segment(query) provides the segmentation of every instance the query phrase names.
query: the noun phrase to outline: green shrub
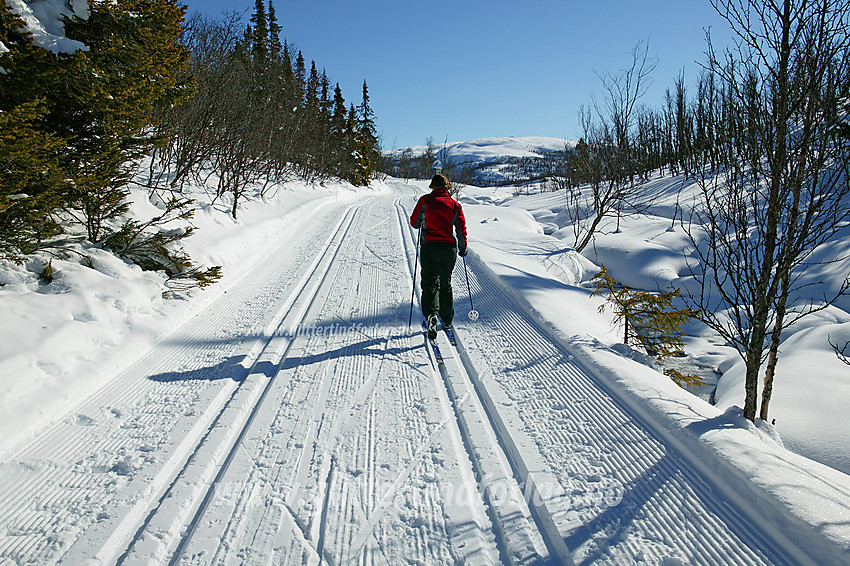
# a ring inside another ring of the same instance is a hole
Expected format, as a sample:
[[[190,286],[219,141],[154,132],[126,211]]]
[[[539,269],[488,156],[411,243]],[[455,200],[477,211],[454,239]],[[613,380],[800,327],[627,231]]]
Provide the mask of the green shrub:
[[[179,241],[190,236],[193,231],[192,227],[169,229],[161,229],[163,225],[176,220],[189,221],[194,216],[193,201],[183,198],[173,198],[167,202],[165,211],[160,215],[145,222],[130,219],[125,221],[120,229],[107,237],[103,243],[105,247],[121,257],[129,259],[147,271],[164,271],[169,278],[169,286],[171,290],[185,290],[195,287],[204,287],[216,282],[221,276],[221,266],[215,266],[205,269],[194,266],[190,258],[183,249],[176,245]]]
[[[624,344],[635,342],[643,348],[648,355],[655,357],[661,362],[672,356],[684,356],[683,329],[699,312],[688,308],[675,310],[673,303],[680,293],[678,289],[662,293],[654,293],[632,290],[616,281],[603,265],[599,273],[591,280],[594,286],[593,296],[606,295],[606,303],[600,306],[599,312],[604,312],[606,306],[610,305],[615,315],[615,321],[624,323]],[[695,385],[702,381],[698,376],[686,376],[675,370],[669,369],[664,372],[679,384]]]

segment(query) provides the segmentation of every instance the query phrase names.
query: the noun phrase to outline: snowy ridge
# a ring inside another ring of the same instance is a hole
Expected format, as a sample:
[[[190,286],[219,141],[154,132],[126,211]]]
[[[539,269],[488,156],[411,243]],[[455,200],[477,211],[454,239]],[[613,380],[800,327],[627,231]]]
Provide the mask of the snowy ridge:
[[[575,147],[575,142],[557,138],[537,137],[499,137],[459,142],[432,145],[434,165],[445,170],[455,181],[480,186],[502,185],[519,182],[528,178],[538,178],[550,174],[555,165],[550,159]],[[390,170],[397,176],[412,174],[421,178],[430,177],[431,170],[418,169],[423,163],[415,163],[416,170],[411,172],[410,167],[416,159],[427,152],[427,146],[416,146],[383,152],[391,159]]]
[[[566,147],[572,148],[576,143],[559,138],[541,137],[494,137],[461,142],[435,143],[434,151],[442,156],[441,152],[445,149],[449,161],[453,163],[478,163],[482,164],[501,160],[505,158],[539,158],[542,153],[564,151]],[[413,156],[424,155],[428,146],[413,146],[408,148],[396,149],[386,153],[398,156],[405,152]]]

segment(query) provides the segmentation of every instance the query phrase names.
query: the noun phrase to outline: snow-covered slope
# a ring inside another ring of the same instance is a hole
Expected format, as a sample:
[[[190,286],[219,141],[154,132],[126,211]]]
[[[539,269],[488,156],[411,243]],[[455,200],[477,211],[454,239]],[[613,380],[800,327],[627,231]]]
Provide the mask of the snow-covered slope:
[[[122,260],[96,246],[80,246],[65,257],[32,259],[23,266],[0,260],[0,297],[3,313],[0,324],[0,458],[62,417],[64,413],[101,387],[105,379],[132,362],[151,347],[157,337],[169,331],[214,298],[223,293],[291,232],[298,230],[307,210],[356,197],[358,192],[349,184],[314,187],[302,184],[273,188],[265,199],[259,196],[259,187],[240,208],[239,220],[233,220],[226,204],[209,205],[207,194],[199,187],[188,189],[186,195],[195,197],[200,204],[192,223],[197,231],[183,244],[195,263],[202,266],[223,265],[223,278],[219,284],[172,299],[162,298],[167,289],[163,272],[143,272],[138,266]],[[133,188],[131,196],[133,211],[137,218],[150,218],[162,212],[148,199],[147,191]],[[47,283],[37,277],[49,258],[53,269],[53,282]]]
[[[544,176],[550,173],[553,164],[546,160],[573,148],[576,142],[557,138],[541,137],[494,137],[462,142],[435,143],[432,148],[437,167],[441,167],[457,181],[480,186],[496,185]],[[407,169],[405,161],[424,155],[428,146],[415,146],[385,152],[393,161],[396,167],[395,174],[402,176]],[[430,175],[430,171],[419,173],[422,178]]]
[[[542,137],[494,137],[460,142],[449,142],[445,143],[435,142],[434,151],[447,156],[451,162],[462,163],[486,163],[503,160],[505,158],[536,158],[547,152],[563,151],[574,146],[574,142],[558,138]],[[392,155],[399,155],[406,152],[413,156],[419,156],[426,152],[427,146],[414,146],[407,148],[395,149],[388,153]]]

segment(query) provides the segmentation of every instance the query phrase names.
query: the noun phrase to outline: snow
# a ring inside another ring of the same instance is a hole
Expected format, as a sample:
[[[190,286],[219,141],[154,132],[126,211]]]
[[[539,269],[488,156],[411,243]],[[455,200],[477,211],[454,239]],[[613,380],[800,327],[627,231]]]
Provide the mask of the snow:
[[[483,163],[504,158],[539,158],[541,152],[547,152],[564,151],[565,147],[572,147],[575,143],[558,138],[526,136],[528,137],[494,137],[460,142],[434,143],[434,152],[440,152],[445,148],[450,160],[456,163]],[[427,146],[412,146],[414,147],[394,150],[390,153],[398,154],[408,152],[413,156],[425,154]]]
[[[850,369],[836,358],[827,339],[842,346],[848,338],[850,297],[843,297],[830,309],[803,319],[784,333],[770,415],[776,422],[776,431],[789,449],[850,474],[850,443],[846,442],[846,431],[850,426]],[[673,221],[677,191],[681,190],[680,201],[686,202],[695,195],[698,186],[680,176],[667,177],[655,176],[648,184],[647,190],[659,196],[648,216],[622,219],[618,230],[614,219],[603,223],[599,235],[581,254],[596,266],[604,264],[615,279],[632,288],[650,290],[676,288],[697,291],[687,266],[696,262],[689,255],[690,242],[682,227]],[[744,364],[734,349],[722,343],[701,325],[695,325],[686,339],[688,355],[710,380],[712,373],[721,373],[715,399],[717,407],[724,410],[743,405]],[[536,192],[526,195],[516,195],[513,188],[486,188],[466,187],[463,192],[468,202],[477,202],[527,210],[538,222],[544,231],[568,246],[573,243],[573,234],[564,213],[563,195],[556,192]],[[805,284],[803,299],[816,302],[840,287],[850,268],[850,239],[846,226],[834,238],[816,250],[800,284]],[[588,328],[589,333],[611,347],[623,337]],[[540,309],[545,313],[558,312],[555,302]],[[572,329],[570,333],[581,333],[582,329]],[[590,312],[584,320],[595,318]],[[524,295],[534,289],[519,292]]]
[[[416,239],[406,220],[426,181],[407,184],[391,178],[367,188],[289,184],[261,197],[257,186],[233,221],[227,201],[210,205],[201,186],[188,189],[201,203],[186,248],[199,265],[223,265],[224,278],[212,287],[165,299],[165,276],[140,270],[95,247],[79,247],[92,266],[75,256],[53,259],[54,282],[39,282],[44,257],[20,266],[0,264],[0,334],[0,412],[0,560],[37,563],[221,563],[522,563],[846,563],[850,557],[850,479],[847,475],[847,367],[835,358],[825,339],[841,344],[850,338],[850,318],[840,305],[796,325],[785,339],[772,409],[776,425],[741,418],[739,368],[732,351],[698,326],[687,343],[691,361],[722,372],[715,406],[675,385],[638,353],[619,344],[622,336],[586,285],[602,263],[622,282],[645,290],[688,285],[685,234],[670,221],[677,178],[654,178],[653,189],[663,196],[649,217],[608,224],[582,255],[574,252],[559,193],[514,194],[513,189],[465,187],[462,198],[469,228],[469,255],[454,272],[457,348],[439,335],[446,364],[436,366],[417,331],[407,328]],[[133,188],[133,212],[142,218],[156,215],[159,203]],[[834,285],[842,270],[820,265],[819,279]],[[473,301],[482,318],[473,323],[464,316]]]
[[[517,170],[520,160],[541,160],[549,154],[560,153],[575,146],[575,142],[558,138],[542,137],[494,137],[462,142],[431,143],[435,168],[442,168],[450,175],[458,168],[464,171],[465,182],[480,186],[511,184],[523,175]],[[424,155],[427,151],[427,146],[414,146],[384,152],[386,156],[394,160],[415,158]],[[399,175],[405,168],[399,169]]]
[[[8,5],[13,12],[20,16],[26,25],[25,30],[32,34],[34,44],[56,54],[63,53],[71,53],[75,51],[88,49],[83,43],[66,37],[62,18],[67,17],[75,17],[86,20],[90,15],[88,0],[37,0],[29,2],[22,0],[6,0]],[[0,50],[1,54],[6,47],[3,46]]]
[[[776,417],[776,425],[785,446],[791,450],[850,474],[850,450],[847,446],[847,415],[850,387],[849,368],[836,358],[829,341],[841,346],[850,340],[850,315],[834,307],[805,319],[784,339],[780,352],[774,391],[771,402],[771,415]],[[744,368],[741,363],[736,363],[726,371],[716,393],[717,405],[725,407],[743,404]]]
[[[595,335],[605,335],[612,339],[611,328],[605,319],[595,314],[602,301],[589,298],[589,291],[577,287],[582,283],[590,279],[599,269],[589,261],[566,246],[558,239],[544,236],[529,213],[521,209],[480,205],[466,205],[464,209],[470,232],[470,247],[500,279],[508,282],[518,295],[536,298],[542,310],[548,312],[558,312],[567,319],[584,321],[588,324],[581,332],[591,332]],[[565,312],[562,305],[571,305]]]
[[[527,210],[546,225],[561,198],[558,194],[513,195],[510,189],[481,189],[470,187],[463,189],[469,201],[499,202],[498,208],[466,205],[471,235],[470,248],[525,302],[529,312],[552,325],[556,334],[592,367],[599,368],[601,379],[613,380],[614,389],[627,392],[622,401],[632,407],[645,403],[657,410],[649,418],[663,418],[661,428],[673,431],[675,441],[708,446],[722,462],[732,463],[734,469],[721,471],[724,481],[733,482],[741,469],[753,482],[790,507],[805,524],[822,526],[824,532],[847,549],[850,533],[846,528],[850,510],[847,498],[850,488],[847,430],[850,425],[850,369],[835,357],[826,337],[840,345],[850,339],[850,315],[835,307],[797,323],[783,341],[770,414],[777,417],[776,428],[760,421],[758,427],[742,418],[739,406],[743,404],[743,365],[729,347],[724,355],[718,355],[719,345],[703,342],[703,351],[687,352],[698,357],[714,357],[715,366],[728,368],[719,383],[716,407],[703,403],[651,368],[616,353],[624,351],[613,347],[622,338],[595,312],[599,302],[587,298],[587,290],[575,288],[595,272],[592,265],[570,270],[572,277],[559,277],[564,285],[554,284],[550,258],[577,254],[529,224],[525,215],[517,214]],[[614,277],[631,286],[649,290],[683,285],[688,274],[684,252],[690,247],[680,227],[672,230],[670,218],[653,217],[622,221],[619,232],[610,223],[583,255],[599,264],[605,263]],[[666,181],[670,186],[682,182],[676,178]],[[833,276],[833,283],[840,283],[839,276]],[[768,515],[776,510],[761,510]],[[655,210],[663,210],[663,201]]]
[[[110,351],[109,365],[121,364],[123,358],[142,348],[156,336],[155,328],[151,328],[151,317],[165,317],[161,277],[127,265],[108,253],[95,249],[87,249],[93,268],[88,268],[75,262],[53,260],[54,280],[49,284],[40,284],[33,273],[41,270],[41,262],[28,264],[29,270],[16,269],[7,264],[2,274],[4,313],[0,328],[5,339],[0,347],[0,404],[6,417],[0,424],[5,446],[30,437],[29,427],[76,404],[99,383],[97,368],[103,364],[103,353]]]
[[[0,394],[0,455],[4,456],[55,422],[61,415],[99,389],[105,377],[135,360],[158,339],[235,283],[289,233],[297,229],[306,209],[352,198],[357,192],[349,185],[310,187],[302,184],[274,190],[272,197],[245,202],[237,220],[233,220],[226,205],[209,206],[205,192],[190,193],[200,204],[192,223],[198,230],[183,245],[197,266],[223,266],[223,277],[219,284],[172,301],[162,297],[167,290],[164,273],[145,271],[98,248],[86,245],[68,259],[52,258],[54,280],[47,285],[37,278],[47,260],[33,260],[20,267],[7,261],[0,263],[0,289],[5,313],[0,322]],[[145,191],[133,189],[131,209],[137,218],[150,218],[162,212],[150,202]],[[90,259],[92,267],[86,267],[83,256]]]

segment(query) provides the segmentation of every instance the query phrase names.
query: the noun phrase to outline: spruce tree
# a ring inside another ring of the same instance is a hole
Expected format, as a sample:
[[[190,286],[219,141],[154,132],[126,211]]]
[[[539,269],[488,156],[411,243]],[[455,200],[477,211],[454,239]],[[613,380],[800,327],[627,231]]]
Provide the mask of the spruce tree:
[[[50,238],[62,231],[54,213],[66,202],[69,188],[67,163],[64,139],[51,130],[45,119],[48,113],[45,85],[57,80],[54,76],[63,72],[56,55],[34,45],[30,34],[26,32],[24,23],[4,2],[0,7],[0,40],[6,49],[0,56],[0,160],[0,257],[15,259],[48,245]]]
[[[0,257],[18,260],[23,255],[34,252],[48,243],[50,238],[62,232],[54,213],[63,203],[68,187],[59,157],[64,145],[63,139],[40,129],[39,121],[43,118],[47,111],[43,100],[36,100],[0,113]]]
[[[304,134],[304,147],[307,153],[306,159],[302,164],[304,168],[304,176],[309,177],[311,173],[315,173],[317,158],[321,150],[320,117],[319,91],[320,87],[318,73],[315,62],[312,61],[306,88],[304,117],[305,121]]]
[[[319,172],[323,177],[334,174],[327,166],[332,160],[331,150],[332,104],[330,97],[330,92],[329,79],[325,70],[323,69],[319,81],[320,86],[318,128],[319,144],[319,162],[318,164]]]
[[[294,69],[294,73],[298,97],[299,104],[302,104],[304,99],[306,88],[306,67],[305,60],[302,53],[299,51],[297,55]]]
[[[356,122],[357,174],[360,184],[367,185],[380,165],[380,151],[374,117],[374,113],[371,109],[367,83],[364,79],[362,90],[362,101],[358,109],[358,118]]]
[[[332,173],[341,179],[347,177],[346,169],[343,164],[345,160],[347,141],[348,112],[340,85],[337,83],[334,89],[334,95],[332,103],[332,113],[330,126],[331,146],[331,158],[335,168]]]
[[[269,31],[270,30],[266,14],[265,5],[263,0],[255,0],[255,10],[250,20],[253,25],[253,30],[249,35],[252,54],[255,59],[264,61],[268,59],[269,55],[269,40],[270,36]]]
[[[684,356],[683,328],[700,313],[689,308],[679,309],[674,308],[674,302],[681,292],[677,289],[661,293],[653,293],[634,290],[622,285],[611,276],[603,265],[598,273],[591,281],[594,285],[594,290],[591,296],[607,295],[606,302],[612,306],[616,321],[624,324],[624,345],[635,341],[651,356],[655,357],[661,362],[672,356]],[[684,375],[674,370],[665,370],[665,374],[681,385],[699,385],[699,378]],[[600,313],[604,311],[606,304],[599,306]]]
[[[311,120],[317,120],[319,116],[320,81],[315,61],[312,61],[309,77],[307,81],[306,94],[306,105],[308,109],[308,116]]]
[[[294,87],[295,82],[295,78],[289,46],[287,41],[285,39],[282,54],[282,72],[285,86],[290,87]]]
[[[348,112],[342,149],[341,161],[343,177],[356,186],[364,185],[362,155],[360,151],[361,146],[357,112],[353,104],[351,104]]]
[[[89,51],[78,51],[70,61],[68,72],[53,86],[60,94],[49,99],[51,125],[67,142],[75,170],[71,172],[75,188],[69,209],[85,226],[90,240],[99,241],[107,227],[107,221],[126,212],[126,184],[135,162],[163,140],[156,138],[150,129],[152,116],[157,109],[170,107],[192,93],[189,85],[179,81],[188,63],[188,53],[178,42],[186,7],[178,7],[175,0],[117,0],[107,3],[93,3],[88,21],[73,20],[66,23],[66,35],[89,46]]]
[[[281,57],[283,49],[283,47],[280,42],[280,34],[282,29],[278,22],[273,2],[269,0],[267,15],[268,15],[268,44],[272,58],[277,59]]]

